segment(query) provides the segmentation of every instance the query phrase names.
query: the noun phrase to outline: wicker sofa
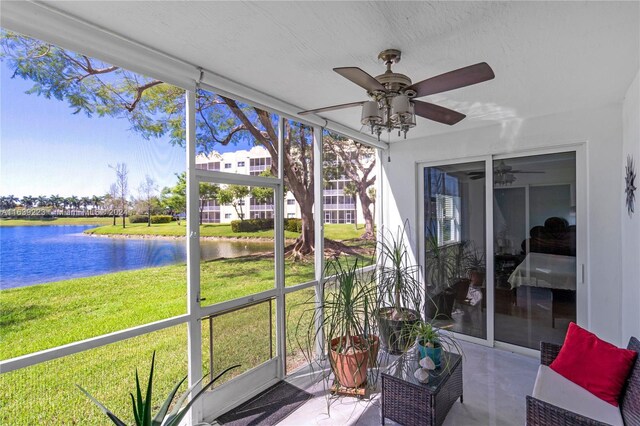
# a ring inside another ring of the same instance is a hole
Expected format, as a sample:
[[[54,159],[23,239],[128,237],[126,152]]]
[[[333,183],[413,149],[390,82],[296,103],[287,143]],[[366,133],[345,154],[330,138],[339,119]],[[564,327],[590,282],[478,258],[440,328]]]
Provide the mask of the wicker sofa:
[[[544,425],[606,426],[611,423],[602,422],[565,409],[553,404],[531,396],[526,396],[527,412],[527,426]],[[620,415],[625,426],[640,426],[640,361],[637,360],[628,378],[619,402]],[[541,366],[549,366],[559,353],[561,346],[549,343],[541,342]],[[640,341],[633,336],[626,348],[640,352]],[[559,401],[557,405],[564,405]]]

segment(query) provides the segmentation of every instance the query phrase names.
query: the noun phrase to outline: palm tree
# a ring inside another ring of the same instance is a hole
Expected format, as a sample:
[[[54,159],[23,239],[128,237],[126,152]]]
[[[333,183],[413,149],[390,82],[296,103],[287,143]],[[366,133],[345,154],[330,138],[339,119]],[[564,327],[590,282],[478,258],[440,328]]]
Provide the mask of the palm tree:
[[[93,195],[91,198],[91,202],[93,206],[94,210],[94,215],[97,215],[97,211],[104,200],[104,197],[96,195]]]
[[[5,197],[6,208],[14,208],[16,207],[16,203],[20,200],[18,198],[13,195],[9,195]]]
[[[92,198],[84,196],[86,197],[81,197],[79,201],[80,204],[83,208],[84,212],[84,216],[87,216],[87,209],[90,204],[91,204],[91,199]]]
[[[49,197],[49,201],[52,207],[56,210],[56,214],[60,213],[57,210],[63,202],[64,200],[61,196],[57,195],[52,195]],[[64,214],[64,209],[63,211],[63,216]]]
[[[46,196],[42,196],[42,195],[36,198],[37,203],[38,207],[46,207],[48,204],[49,206],[50,201]]]
[[[68,202],[71,208],[74,209],[74,213],[78,211],[77,210],[80,206],[80,201],[78,197],[74,195],[73,195],[68,198]],[[70,214],[72,213],[70,208]]]
[[[21,205],[25,208],[32,208],[35,200],[34,197],[30,196],[23,196],[21,200],[20,199]]]

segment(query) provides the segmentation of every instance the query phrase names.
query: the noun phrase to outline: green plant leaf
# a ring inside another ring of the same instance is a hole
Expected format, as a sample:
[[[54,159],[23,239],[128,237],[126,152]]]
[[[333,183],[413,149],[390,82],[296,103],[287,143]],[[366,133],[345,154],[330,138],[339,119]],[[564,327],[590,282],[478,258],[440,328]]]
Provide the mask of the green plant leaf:
[[[139,381],[139,377],[137,367],[135,371],[136,387],[136,395],[137,407],[138,407],[137,411],[137,415],[139,419],[139,421],[138,426],[144,425],[143,424],[144,401],[142,398],[141,389]]]
[[[152,395],[152,388],[153,376],[155,361],[155,349],[152,356],[152,360],[148,383],[146,395],[144,406],[144,411],[142,419],[144,426],[151,425],[151,417]]]
[[[92,401],[98,406],[103,413],[107,415],[112,422],[117,426],[128,426],[107,408],[83,388],[77,384],[75,385]]]
[[[226,369],[219,374],[210,382],[201,389],[187,404],[180,412],[180,407],[193,388],[199,384],[203,380],[201,379],[197,382],[188,390],[183,395],[172,411],[172,412],[163,424],[163,426],[178,426],[179,423],[184,417],[190,408],[201,395],[213,385],[216,381],[230,370],[240,367],[240,365],[235,365]]]
[[[184,378],[177,383],[167,397],[165,401],[160,409],[154,418],[152,422],[152,426],[161,426],[164,419],[168,411],[168,409],[179,388],[182,384],[187,378],[189,376],[185,376]]]
[[[132,405],[134,417],[135,422],[137,426],[141,426],[141,421],[137,408],[135,399],[133,395],[133,393],[129,393],[129,394],[131,398]]]

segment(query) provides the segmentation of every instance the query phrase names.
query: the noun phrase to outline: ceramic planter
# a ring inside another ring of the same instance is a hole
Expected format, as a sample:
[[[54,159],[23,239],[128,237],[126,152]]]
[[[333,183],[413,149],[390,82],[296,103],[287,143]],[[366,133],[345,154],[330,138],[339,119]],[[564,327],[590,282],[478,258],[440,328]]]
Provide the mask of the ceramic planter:
[[[357,388],[366,382],[367,378],[367,371],[371,356],[369,344],[359,337],[351,337],[356,347],[340,352],[337,351],[339,344],[344,345],[346,337],[342,337],[331,339],[331,348],[330,352],[332,369],[339,384],[344,387],[349,388]]]
[[[393,309],[388,307],[380,310],[377,315],[378,320],[381,344],[386,351],[393,355],[398,355],[403,353],[412,346],[413,342],[410,332],[414,324],[420,321],[420,315],[417,311],[409,309],[402,309],[406,313],[411,313],[415,319],[409,320],[394,320],[390,318],[390,314]]]
[[[436,347],[428,347],[423,345],[423,342],[418,342],[418,347],[420,355],[420,358],[429,357],[435,363],[436,368],[440,368],[441,363],[442,347],[438,344],[436,344]]]

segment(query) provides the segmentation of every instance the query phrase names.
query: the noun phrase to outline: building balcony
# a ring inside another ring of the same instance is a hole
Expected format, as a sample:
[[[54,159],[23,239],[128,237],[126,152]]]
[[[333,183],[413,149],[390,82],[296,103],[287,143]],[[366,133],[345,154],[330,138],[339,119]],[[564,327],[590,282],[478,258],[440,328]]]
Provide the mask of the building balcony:
[[[356,209],[356,205],[354,204],[324,204],[323,207],[324,210],[354,210]]]

